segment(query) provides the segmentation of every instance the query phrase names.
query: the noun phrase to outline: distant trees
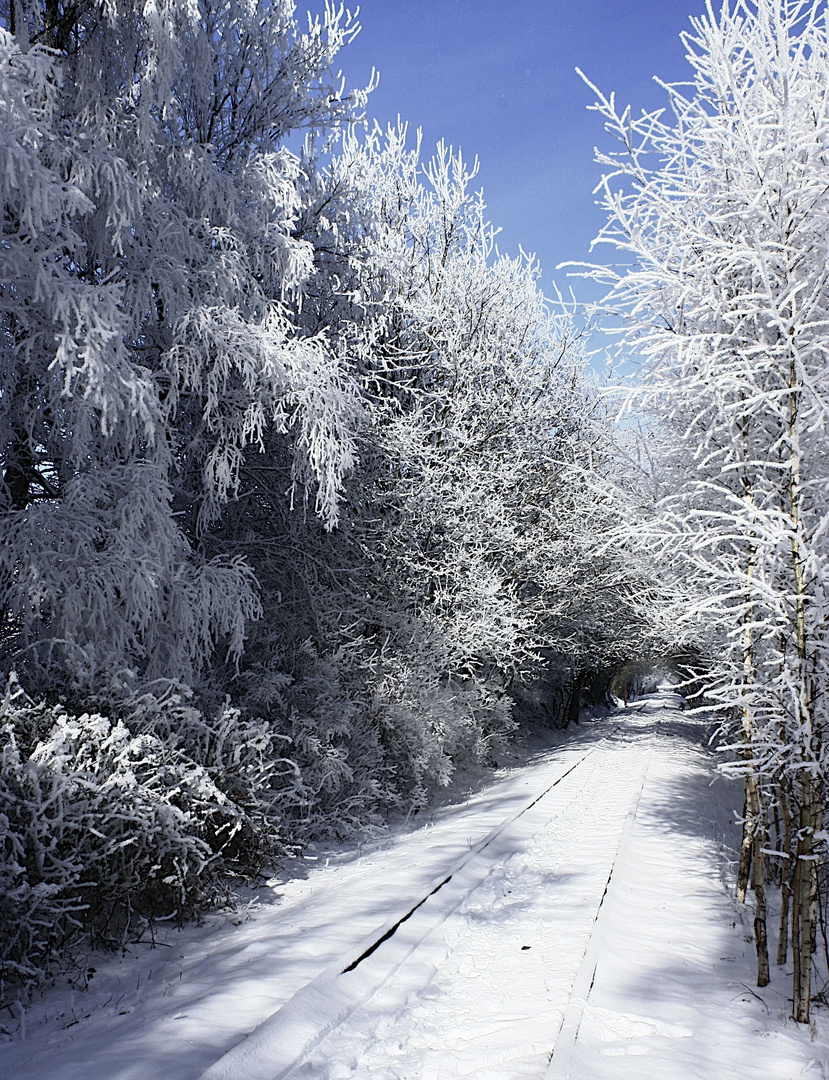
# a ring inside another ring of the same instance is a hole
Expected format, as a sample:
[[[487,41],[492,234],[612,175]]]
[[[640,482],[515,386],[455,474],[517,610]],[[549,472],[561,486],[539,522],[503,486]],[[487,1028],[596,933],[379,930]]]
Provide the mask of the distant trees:
[[[787,935],[795,952],[794,1016],[808,1020],[818,864],[824,853],[822,820],[827,779],[827,573],[829,366],[829,280],[826,273],[829,214],[829,45],[822,5],[802,0],[737,0],[716,13],[710,5],[684,37],[694,83],[666,86],[672,117],[656,112],[635,116],[598,92],[595,108],[620,145],[602,156],[608,225],[600,238],[635,257],[630,268],[594,273],[612,285],[606,304],[624,316],[624,344],[643,358],[636,399],[657,418],[668,451],[659,468],[660,500],[634,534],[664,569],[673,568],[678,597],[669,610],[678,642],[701,642],[707,668],[705,693],[717,704],[746,784],[746,821],[738,887],[744,895],[750,876],[756,896],[759,983],[768,981],[764,888],[767,851],[774,851],[770,873],[784,888],[778,962],[785,961]]]

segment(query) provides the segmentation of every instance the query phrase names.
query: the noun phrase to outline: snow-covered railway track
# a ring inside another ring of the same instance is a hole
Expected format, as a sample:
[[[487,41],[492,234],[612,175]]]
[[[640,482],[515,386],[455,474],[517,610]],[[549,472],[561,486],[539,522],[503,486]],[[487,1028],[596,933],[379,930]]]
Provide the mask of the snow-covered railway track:
[[[608,913],[613,903],[612,887],[614,872],[625,856],[625,851],[635,820],[650,761],[650,752],[644,764],[640,783],[634,795],[620,835],[618,848],[609,869],[593,922],[593,927],[571,990],[568,1002],[551,1053],[544,1080],[576,1080],[573,1070],[574,1060],[574,1050],[584,1013],[594,982],[599,958],[602,952],[613,944],[606,940],[605,927]]]
[[[648,748],[628,743],[625,767],[614,771],[613,764],[622,746],[616,729],[586,749],[540,790],[536,792],[401,908],[400,913],[350,949],[338,964],[331,966],[287,1001],[280,1009],[204,1073],[200,1080],[286,1080],[290,1077],[328,1076],[327,1063],[341,1054],[336,1043],[361,1038],[348,1033],[366,1025],[360,1016],[381,989],[400,979],[401,969],[417,969],[418,961],[462,909],[473,907],[487,879],[504,877],[508,865],[530,848],[542,853],[554,849],[558,833],[567,836],[562,850],[570,852],[582,829],[587,837],[601,833],[604,839],[598,868],[588,853],[589,875],[584,902],[575,913],[581,929],[575,956],[564,960],[559,974],[565,981],[552,992],[551,1011],[538,1035],[544,1044],[533,1048],[539,1078],[544,1071],[554,1042],[566,1039],[573,1026],[573,1007],[565,1008],[568,995],[578,1000],[591,958],[591,934],[597,926],[628,825],[619,828],[620,823],[632,821],[647,766]],[[574,827],[570,820],[587,812],[587,819]],[[526,1043],[526,1034],[518,1033],[516,1041]],[[542,902],[551,902],[542,885]],[[559,1068],[555,1054],[549,1069]],[[503,884],[506,896],[516,890]],[[521,979],[520,964],[512,976]],[[507,1015],[502,1028],[511,1024]],[[612,807],[600,807],[602,799]],[[520,885],[527,888],[526,874]]]

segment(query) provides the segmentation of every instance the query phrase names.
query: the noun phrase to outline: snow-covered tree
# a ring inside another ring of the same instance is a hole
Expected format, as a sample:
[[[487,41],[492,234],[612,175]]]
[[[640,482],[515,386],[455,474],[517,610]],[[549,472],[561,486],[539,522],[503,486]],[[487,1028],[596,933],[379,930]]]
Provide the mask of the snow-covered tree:
[[[634,257],[622,270],[595,272],[612,285],[606,306],[623,317],[624,348],[642,358],[636,401],[658,416],[669,452],[660,467],[661,500],[636,533],[675,578],[679,599],[670,609],[678,641],[697,640],[707,657],[706,694],[718,704],[737,756],[734,767],[746,777],[747,825],[740,885],[745,890],[752,850],[760,983],[767,981],[764,884],[768,803],[777,802],[784,821],[777,847],[785,884],[780,956],[785,957],[789,895],[795,968],[794,1013],[799,1021],[808,1019],[811,957],[815,930],[816,859],[821,851],[821,817],[826,788],[827,572],[829,364],[829,280],[826,275],[829,210],[829,47],[823,5],[805,0],[736,0],[693,20],[685,41],[693,82],[665,87],[671,111],[635,114],[597,91],[596,108],[620,146],[598,158],[608,169],[602,185],[610,222],[599,238]]]
[[[358,390],[325,340],[295,320],[296,298],[313,268],[313,248],[294,233],[306,177],[282,142],[291,131],[327,128],[349,118],[362,98],[344,93],[330,62],[355,28],[335,9],[300,34],[289,2],[38,3],[16,0],[0,10],[0,482],[0,662],[17,668],[25,692],[11,674],[0,713],[0,849],[3,861],[0,960],[6,978],[37,979],[56,949],[107,926],[110,941],[147,918],[189,914],[222,893],[221,877],[234,869],[248,874],[279,846],[282,809],[306,798],[282,736],[270,725],[219,700],[195,703],[186,684],[205,684],[213,667],[238,663],[249,624],[262,610],[253,571],[238,550],[209,548],[207,531],[237,487],[246,456],[259,454],[267,434],[280,432],[291,487],[312,500],[325,527],[333,525],[361,414]]]
[[[332,76],[330,62],[354,30],[348,14],[332,8],[300,34],[290,0],[157,0],[149,4],[14,0],[0,15],[0,140],[3,241],[0,248],[0,607],[6,696],[0,709],[0,842],[4,858],[0,963],[24,980],[38,977],[58,942],[155,917],[188,914],[220,893],[223,873],[251,871],[288,840],[371,825],[391,803],[414,808],[466,758],[479,757],[512,727],[514,689],[547,650],[575,706],[589,669],[626,656],[620,633],[630,578],[620,561],[594,548],[607,516],[593,485],[608,456],[608,428],[570,321],[550,315],[532,259],[502,257],[463,159],[442,146],[425,166],[401,130],[326,141],[363,103]],[[306,129],[322,140],[298,156],[285,149],[286,136]],[[99,902],[89,895],[96,877],[104,881]]]
[[[244,0],[66,5],[15,0],[0,31],[3,239],[0,247],[2,527],[0,603],[7,651],[59,664],[84,684],[128,668],[148,677],[194,678],[220,640],[238,658],[247,622],[259,612],[249,568],[233,555],[204,558],[197,538],[236,486],[245,454],[260,447],[267,427],[282,429],[292,448],[292,483],[316,491],[317,509],[328,525],[336,521],[338,490],[351,462],[359,409],[355,392],[323,341],[293,324],[287,304],[312,269],[312,248],[292,234],[299,207],[299,164],[281,145],[288,132],[335,124],[358,103],[331,77],[330,62],[353,28],[334,9],[300,35],[288,0],[263,5]]]
[[[376,132],[348,139],[327,173],[312,168],[301,233],[315,246],[317,270],[303,294],[301,317],[310,332],[324,331],[361,380],[367,421],[359,437],[359,463],[347,482],[338,528],[329,535],[284,507],[287,461],[272,443],[260,464],[249,462],[245,488],[229,514],[221,545],[244,544],[264,588],[267,612],[251,643],[243,676],[260,695],[274,669],[310,673],[321,663],[337,703],[326,724],[315,718],[308,728],[322,767],[333,769],[331,798],[372,801],[369,781],[422,799],[425,784],[447,781],[457,759],[485,751],[490,739],[511,729],[512,692],[538,663],[539,649],[557,658],[569,691],[591,667],[611,659],[608,611],[624,606],[589,551],[596,507],[588,477],[607,455],[608,438],[595,388],[584,374],[584,352],[567,319],[552,316],[538,288],[535,263],[498,255],[482,201],[461,158],[441,145],[433,161],[422,163],[419,145],[407,145],[404,131]],[[276,689],[279,709],[307,684],[303,676],[293,690]],[[307,701],[286,728],[295,738]]]

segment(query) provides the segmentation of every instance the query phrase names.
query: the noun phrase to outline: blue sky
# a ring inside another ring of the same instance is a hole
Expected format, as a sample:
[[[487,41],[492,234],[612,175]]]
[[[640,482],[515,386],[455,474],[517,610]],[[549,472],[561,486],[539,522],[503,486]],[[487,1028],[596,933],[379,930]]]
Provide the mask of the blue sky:
[[[593,96],[573,70],[578,66],[605,92],[615,90],[622,104],[652,108],[664,103],[664,94],[652,81],[655,74],[671,82],[687,79],[690,72],[678,34],[689,27],[689,16],[704,11],[703,0],[362,0],[359,18],[364,30],[337,58],[348,86],[366,85],[373,65],[380,71],[380,85],[370,98],[367,113],[385,125],[400,118],[423,130],[424,147],[429,153],[440,138],[463,150],[465,159],[479,158],[478,186],[483,187],[492,223],[501,227],[499,249],[517,255],[519,246],[538,255],[542,268],[542,289],[550,296],[553,280],[565,290],[570,284],[556,263],[589,258],[589,244],[605,220],[591,193],[601,174],[593,159],[593,148],[605,139],[600,119],[586,110]],[[597,294],[588,286],[573,281],[577,296],[588,299]],[[596,256],[613,257],[606,246]]]

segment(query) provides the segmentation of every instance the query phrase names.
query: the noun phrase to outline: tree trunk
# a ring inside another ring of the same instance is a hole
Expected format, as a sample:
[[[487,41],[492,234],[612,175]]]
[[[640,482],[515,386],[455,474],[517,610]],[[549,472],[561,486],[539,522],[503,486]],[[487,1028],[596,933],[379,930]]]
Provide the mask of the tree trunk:
[[[6,464],[0,480],[0,504],[4,511],[16,512],[25,510],[31,502],[30,493],[35,471],[35,463],[30,436],[18,415],[26,410],[26,400],[34,388],[34,379],[24,375],[15,389],[11,400],[12,438],[6,457]],[[5,576],[0,579],[0,639],[5,631],[7,616],[7,595],[11,582]],[[11,329],[15,332],[15,325],[12,321]]]
[[[801,967],[803,956],[801,948],[801,924],[800,920],[802,881],[801,841],[799,837],[797,846],[793,876],[791,926],[791,935],[793,966],[793,1019],[807,1023],[809,1014],[809,1002],[807,997],[804,1009],[800,999],[800,993],[802,984],[801,973]],[[810,952],[807,961],[809,967],[811,962]]]
[[[792,940],[794,955],[793,1013],[796,1021],[806,1023],[809,1019],[811,976],[811,959],[815,938],[817,890],[814,833],[820,829],[821,815],[816,783],[812,771],[819,749],[814,720],[813,689],[810,684],[806,626],[807,588],[804,577],[800,514],[801,472],[801,455],[798,440],[798,397],[802,389],[795,364],[795,352],[792,348],[789,372],[789,454],[788,503],[791,567],[794,590],[794,631],[798,663],[795,701],[796,719],[800,732],[798,736],[802,765],[800,771],[800,806],[797,861],[795,872],[795,889],[797,896],[792,913]]]
[[[812,993],[812,913],[815,865],[812,856],[812,781],[810,775],[802,773],[800,792],[800,836],[798,842],[798,864],[793,876],[796,882],[797,902],[792,913],[792,939],[791,946],[794,952],[794,982],[792,999],[794,1018],[800,1024],[808,1024],[808,1007]],[[793,932],[797,922],[797,935]]]
[[[26,509],[30,501],[29,496],[34,467],[34,460],[29,441],[26,436],[16,433],[9,453],[3,481],[8,493],[8,508],[13,511]]]
[[[769,822],[769,828],[774,827],[774,851],[781,852],[782,836],[779,803],[779,799],[776,792],[773,788],[773,796],[770,803],[770,810],[773,815],[772,822]],[[774,863],[767,864],[769,872],[767,879],[771,884],[780,885],[782,878],[782,861],[779,856]]]
[[[762,987],[768,985],[770,979],[766,921],[767,911],[765,888],[765,857],[763,851],[767,836],[764,811],[755,784],[753,796],[753,804],[750,808],[753,821],[752,884],[755,900],[754,932],[758,966],[757,986]]]
[[[753,848],[752,837],[752,827],[748,812],[749,801],[748,788],[754,781],[753,776],[746,776],[744,790],[744,800],[742,818],[742,833],[736,892],[737,898],[740,903],[744,903],[749,882]]]
[[[797,866],[795,874],[796,898],[793,913],[793,947],[795,963],[793,995],[793,1011],[795,1020],[802,1023],[809,1022],[811,978],[811,961],[815,940],[816,918],[816,865],[814,849],[814,830],[819,827],[819,815],[815,794],[815,782],[808,771],[804,770],[801,775],[801,800]]]
[[[566,713],[567,724],[579,725],[579,719],[581,700],[581,693],[584,677],[581,673],[575,677],[570,689]]]
[[[742,711],[742,729],[745,746],[743,753],[748,771],[745,777],[742,834],[737,883],[737,899],[741,904],[745,901],[754,849],[754,838],[759,825],[757,810],[759,803],[756,778],[752,758],[752,749],[754,729],[749,701],[745,696]],[[756,551],[753,538],[747,565],[747,578],[746,609],[743,616],[742,647],[743,673],[743,695],[751,687],[755,676],[751,619],[753,611],[751,588],[755,571]],[[743,482],[747,497],[753,504],[752,489],[748,478],[744,477]]]
[[[792,941],[794,965],[793,1012],[795,1020],[802,1023],[808,1022],[811,984],[811,958],[815,948],[816,938],[817,879],[814,834],[820,829],[822,816],[816,790],[817,784],[809,771],[804,770],[801,775],[799,829],[792,904]]]
[[[779,845],[789,858],[781,859],[781,904],[778,937],[778,947],[776,963],[781,966],[786,963],[788,948],[788,927],[794,871],[794,861],[792,848],[791,817],[789,810],[786,790],[782,778],[778,786],[778,802],[783,827]]]

